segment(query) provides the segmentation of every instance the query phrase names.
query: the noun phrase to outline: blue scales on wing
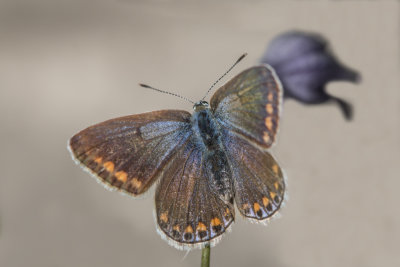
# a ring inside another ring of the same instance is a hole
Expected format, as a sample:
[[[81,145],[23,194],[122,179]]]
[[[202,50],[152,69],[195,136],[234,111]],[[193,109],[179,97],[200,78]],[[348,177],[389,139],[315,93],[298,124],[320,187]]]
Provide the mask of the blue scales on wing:
[[[79,164],[91,173],[110,189],[115,189],[135,196],[144,192],[151,186],[178,149],[184,145],[191,135],[190,115],[187,111],[170,110],[166,111],[158,111],[112,119],[92,126],[78,133],[70,139],[69,146],[72,154]]]

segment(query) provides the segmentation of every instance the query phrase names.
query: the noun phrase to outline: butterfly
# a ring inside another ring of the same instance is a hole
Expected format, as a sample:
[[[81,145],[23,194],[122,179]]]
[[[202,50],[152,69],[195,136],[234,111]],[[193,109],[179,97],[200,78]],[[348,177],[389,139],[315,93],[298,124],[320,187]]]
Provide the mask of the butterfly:
[[[273,69],[267,65],[258,65],[245,70],[218,89],[209,102],[202,100],[194,104],[192,114],[182,110],[164,110],[116,118],[91,126],[74,135],[69,141],[69,149],[75,161],[109,189],[119,191],[132,196],[137,196],[145,192],[156,182],[155,203],[155,215],[157,229],[161,236],[178,249],[203,248],[206,244],[215,245],[233,224],[235,217],[235,205],[242,216],[256,222],[265,222],[279,210],[284,199],[285,185],[283,172],[276,161],[267,150],[275,141],[278,129],[282,100],[282,88],[280,82]]]

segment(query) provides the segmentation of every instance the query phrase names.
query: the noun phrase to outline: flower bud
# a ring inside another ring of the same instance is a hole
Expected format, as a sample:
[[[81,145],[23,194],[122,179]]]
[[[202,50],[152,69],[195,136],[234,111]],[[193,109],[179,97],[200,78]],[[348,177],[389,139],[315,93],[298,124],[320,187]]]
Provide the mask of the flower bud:
[[[351,119],[352,115],[352,108],[351,104],[341,99],[328,94],[325,89],[326,84],[331,81],[348,81],[356,83],[360,80],[360,75],[355,71],[345,66],[338,61],[329,48],[328,42],[321,36],[317,34],[293,31],[282,34],[278,36],[270,42],[265,53],[261,59],[261,63],[266,63],[270,65],[274,68],[282,83],[284,90],[284,98],[292,98],[306,104],[317,104],[333,102],[337,103],[341,109],[346,119]]]

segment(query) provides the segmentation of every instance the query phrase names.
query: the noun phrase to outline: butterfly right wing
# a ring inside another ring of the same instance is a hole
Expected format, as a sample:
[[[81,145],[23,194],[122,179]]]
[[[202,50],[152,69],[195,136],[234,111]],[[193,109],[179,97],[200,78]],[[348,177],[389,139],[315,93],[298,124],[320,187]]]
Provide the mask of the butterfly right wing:
[[[210,103],[212,111],[221,128],[221,140],[231,169],[235,192],[235,202],[241,214],[248,218],[258,221],[262,221],[270,217],[279,209],[284,198],[285,183],[281,169],[271,155],[266,151],[275,141],[278,129],[282,98],[282,88],[280,82],[273,69],[266,64],[249,68],[237,75],[218,90],[211,99]]]
[[[232,171],[232,175],[235,191],[235,202],[238,209],[243,216],[256,221],[263,221],[269,218],[278,211],[285,197],[285,182],[283,173],[277,162],[266,150],[259,147],[255,144],[245,139],[233,131],[225,130],[223,132],[222,143]]]
[[[179,249],[201,248],[208,243],[214,245],[230,226],[234,220],[234,209],[233,204],[223,200],[217,192],[211,185],[209,181],[210,175],[209,173],[210,163],[206,158],[203,150],[193,140],[184,146],[176,153],[174,158],[164,172],[157,187],[155,199],[156,205],[156,217],[159,233],[172,245]]]
[[[166,110],[134,115],[109,120],[90,127],[80,132],[71,138],[69,142],[69,148],[72,155],[78,164],[94,176],[108,188],[121,191],[135,196],[144,192],[151,186],[176,151],[187,142],[192,133],[190,123],[190,112],[175,110]]]
[[[278,78],[273,69],[267,65],[253,66],[237,75],[224,85],[218,89],[211,99],[210,104],[214,115],[223,128],[227,128],[258,144],[264,148],[268,148],[274,143],[278,129],[279,123],[282,99],[282,87]]]

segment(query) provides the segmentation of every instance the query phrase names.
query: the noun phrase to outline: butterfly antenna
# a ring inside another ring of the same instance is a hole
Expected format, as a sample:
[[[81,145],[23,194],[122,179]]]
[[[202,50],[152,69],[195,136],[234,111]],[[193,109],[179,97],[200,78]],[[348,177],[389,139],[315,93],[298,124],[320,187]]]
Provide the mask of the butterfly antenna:
[[[193,104],[194,104],[196,103],[192,101],[187,98],[177,94],[155,88],[148,85],[139,83],[140,86],[146,88],[150,89],[163,93],[175,96],[185,100]]]
[[[204,100],[205,98],[215,85],[231,71],[246,55],[247,57],[247,53],[243,53],[245,54],[242,54],[230,68],[217,80],[213,83],[213,84],[208,90],[204,97],[201,99]]]

